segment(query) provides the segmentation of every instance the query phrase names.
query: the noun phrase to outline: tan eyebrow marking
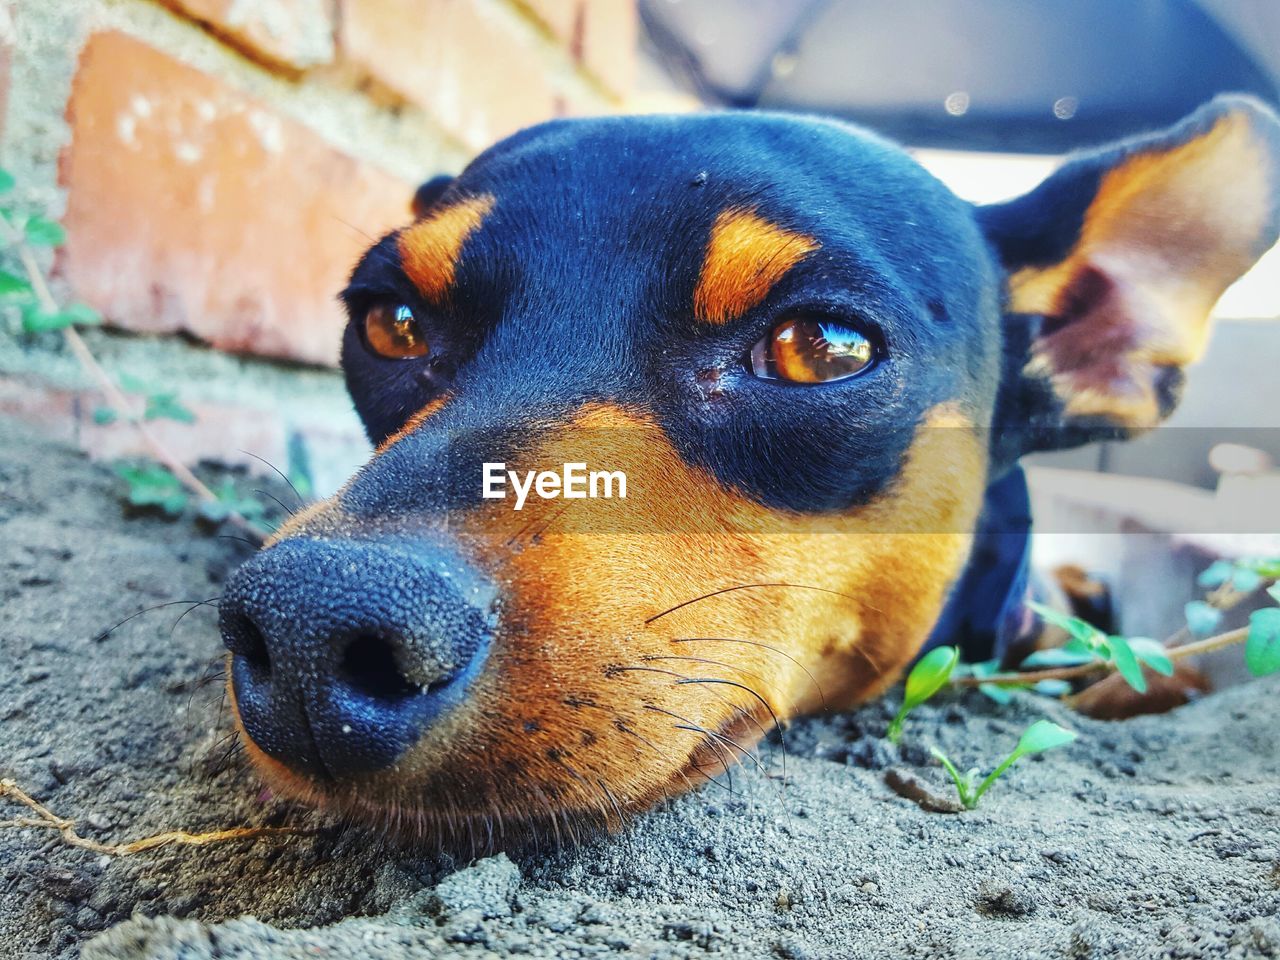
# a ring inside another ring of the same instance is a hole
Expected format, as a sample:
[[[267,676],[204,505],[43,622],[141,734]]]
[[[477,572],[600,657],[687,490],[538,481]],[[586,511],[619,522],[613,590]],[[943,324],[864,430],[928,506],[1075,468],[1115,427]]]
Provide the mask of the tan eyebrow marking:
[[[404,271],[427,299],[436,302],[442,301],[454,282],[457,264],[467,238],[478,229],[495,204],[495,198],[487,193],[459,200],[433,212],[401,232],[398,243]]]
[[[780,227],[760,217],[755,209],[729,208],[718,213],[712,228],[694,298],[694,316],[705,322],[721,324],[737,318],[763,300],[773,286],[792,266],[822,245],[813,237]]]

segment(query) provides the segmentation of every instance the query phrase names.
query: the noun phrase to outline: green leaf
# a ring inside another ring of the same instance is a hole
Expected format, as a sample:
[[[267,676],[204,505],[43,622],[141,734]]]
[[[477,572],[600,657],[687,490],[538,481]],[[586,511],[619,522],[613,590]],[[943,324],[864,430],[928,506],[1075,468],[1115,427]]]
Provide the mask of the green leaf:
[[[1141,663],[1145,664],[1153,670],[1165,676],[1172,676],[1174,672],[1174,664],[1172,660],[1167,654],[1165,647],[1160,642],[1150,638],[1128,638],[1128,644],[1134,654]]]
[[[1101,632],[1085,621],[1036,602],[1029,602],[1028,606],[1043,620],[1067,632],[1069,636],[1091,646],[1095,646],[1097,641],[1101,636]]]
[[[1071,692],[1072,686],[1068,680],[1052,678],[1039,681],[1031,688],[1037,694],[1050,697],[1061,697]]]
[[[1119,673],[1129,685],[1139,693],[1145,693],[1147,689],[1147,683],[1139,662],[1134,652],[1125,637],[1119,636],[1110,636],[1108,640],[1112,653],[1112,659]]]
[[[988,677],[1000,672],[1000,662],[997,658],[984,661],[958,665],[956,673],[964,675],[971,675],[980,678]]]
[[[1247,567],[1257,573],[1264,579],[1275,580],[1280,578],[1280,558],[1256,558],[1247,558],[1239,561],[1238,565]]]
[[[911,711],[934,695],[947,682],[959,660],[960,653],[957,647],[941,647],[933,650],[920,659],[908,675],[905,686],[903,703],[887,729],[887,739],[896,744],[900,739],[904,720]]]
[[[47,218],[39,216],[35,216],[28,220],[25,226],[25,237],[28,244],[39,247],[54,247],[63,244],[66,238],[66,233],[62,226],[56,222]]]
[[[1280,671],[1280,608],[1265,608],[1254,612],[1250,615],[1249,630],[1246,642],[1245,659],[1247,669],[1255,676],[1259,677]]]
[[[1247,593],[1251,592],[1261,585],[1263,577],[1257,572],[1247,567],[1240,567],[1235,570],[1231,579],[1232,587],[1236,592]]]
[[[0,168],[0,193],[6,193],[12,190],[16,184],[16,181],[12,174],[5,170]]]
[[[115,422],[118,418],[118,414],[114,409],[109,407],[99,406],[94,409],[92,414],[93,422],[98,425],[107,425]]]
[[[1213,633],[1222,619],[1221,611],[1204,601],[1191,601],[1184,606],[1184,613],[1187,625],[1193,634],[1200,636],[1207,636]]]
[[[905,683],[904,705],[908,710],[913,709],[928,700],[946,684],[959,660],[960,652],[957,647],[940,647],[931,651],[919,660],[910,673]]]
[[[1013,688],[1004,685],[991,683],[982,683],[978,685],[978,690],[994,702],[1002,706],[1006,706],[1013,701]]]
[[[26,279],[13,274],[7,271],[0,270],[0,298],[10,302],[21,302],[34,296],[34,290]]]
[[[1077,739],[1077,733],[1048,720],[1038,720],[1023,733],[1014,752],[1015,757],[1038,753],[1066,745]]]
[[[1204,589],[1212,589],[1220,586],[1233,576],[1235,569],[1233,564],[1225,560],[1216,560],[1197,577],[1197,584]]]
[[[193,423],[197,420],[195,414],[179,402],[176,391],[175,392],[154,393],[147,396],[144,419],[148,420],[163,419],[169,419],[186,423]]]
[[[75,325],[75,317],[63,311],[49,313],[44,311],[33,303],[22,310],[22,322],[23,330],[28,333],[37,333],[60,330]]]
[[[78,325],[94,325],[102,322],[97,312],[83,305],[76,305],[50,313],[43,310],[34,302],[24,306],[22,310],[23,329],[29,333],[36,333],[59,330]]]
[[[154,506],[173,516],[180,515],[186,507],[187,495],[177,477],[163,467],[155,464],[140,467],[127,465],[118,466],[116,472],[126,482],[128,491],[127,496],[128,502],[136,506]]]
[[[73,322],[79,326],[97,326],[102,324],[103,320],[101,314],[93,308],[81,303],[75,303],[65,308],[62,312],[73,317]]]
[[[1077,734],[1047,720],[1041,720],[1036,722],[1024,732],[1016,747],[972,792],[972,804],[965,803],[972,809],[991,786],[1016,762],[1025,755],[1043,752],[1069,743],[1077,739]]]
[[[131,374],[127,373],[121,373],[118,378],[120,384],[123,390],[130,393],[141,394],[147,394],[156,392],[151,385]]]
[[[1038,669],[1072,667],[1096,661],[1098,656],[1092,651],[1086,648],[1080,649],[1068,649],[1064,647],[1035,650],[1019,664],[1019,669]]]

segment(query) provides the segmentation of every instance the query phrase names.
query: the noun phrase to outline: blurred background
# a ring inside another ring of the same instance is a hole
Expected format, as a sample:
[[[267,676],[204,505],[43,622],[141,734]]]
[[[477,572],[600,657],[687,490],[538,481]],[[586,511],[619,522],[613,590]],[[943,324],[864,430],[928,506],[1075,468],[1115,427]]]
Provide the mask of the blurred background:
[[[476,151],[523,126],[555,116],[728,107],[820,112],[867,124],[900,141],[963,198],[986,203],[1029,190],[1068,151],[1173,122],[1220,91],[1245,91],[1276,105],[1280,86],[1280,3],[1271,0],[21,0],[0,0],[0,163],[17,177],[16,197],[63,220],[69,237],[51,265],[59,288],[103,312],[107,327],[90,333],[93,348],[113,375],[178,386],[197,423],[156,422],[166,442],[188,462],[208,458],[265,470],[248,452],[279,464],[303,456],[319,493],[331,492],[369,453],[334,368],[343,318],[333,297],[369,240],[405,220],[414,185],[431,175],[459,170]],[[1102,445],[1038,460],[1033,477],[1045,562],[1073,558],[1120,578],[1136,557],[1098,533],[1143,530],[1203,553],[1230,554],[1276,547],[1280,456],[1280,255],[1274,251],[1220,302],[1217,334],[1170,426],[1134,444]],[[0,411],[34,420],[104,459],[133,453],[131,434],[95,422],[91,387],[56,335],[0,337]]]

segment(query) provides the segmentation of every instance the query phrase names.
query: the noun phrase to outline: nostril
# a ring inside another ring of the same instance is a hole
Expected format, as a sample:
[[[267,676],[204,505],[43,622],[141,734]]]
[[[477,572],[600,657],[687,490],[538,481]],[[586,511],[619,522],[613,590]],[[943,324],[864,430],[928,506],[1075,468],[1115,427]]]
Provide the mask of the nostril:
[[[271,669],[271,663],[266,640],[258,626],[247,616],[241,615],[230,618],[224,629],[224,639],[228,648],[233,654],[244,658],[250,666],[259,672],[269,674]]]
[[[355,637],[344,649],[340,669],[347,684],[361,693],[378,700],[399,700],[422,693],[422,688],[405,677],[397,664],[392,646],[385,638],[371,634],[363,634]]]

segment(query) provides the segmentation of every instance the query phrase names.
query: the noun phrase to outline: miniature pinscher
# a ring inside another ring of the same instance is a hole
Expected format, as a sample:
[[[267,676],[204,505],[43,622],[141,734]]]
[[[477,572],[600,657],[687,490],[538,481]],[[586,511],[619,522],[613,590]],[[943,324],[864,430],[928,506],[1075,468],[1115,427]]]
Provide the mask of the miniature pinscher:
[[[805,712],[843,709],[884,692],[928,643],[958,643],[973,657],[1000,651],[1024,626],[1028,512],[1021,455],[1146,432],[1174,410],[1186,366],[1203,351],[1214,301],[1276,241],[1280,218],[1280,124],[1267,108],[1248,98],[1221,97],[1170,129],[1075,156],[1026,196],[986,207],[961,201],[899,148],[859,128],[818,118],[750,112],[560,120],[522,131],[478,156],[459,177],[431,180],[417,192],[414,222],[376,242],[356,267],[342,298],[350,317],[341,358],[348,389],[377,452],[338,494],[297,514],[229,581],[220,611],[234,712],[250,757],[274,790],[369,820],[437,834],[534,826],[611,825],[724,769],[774,726]],[[592,490],[595,474],[625,477],[625,496]]]

